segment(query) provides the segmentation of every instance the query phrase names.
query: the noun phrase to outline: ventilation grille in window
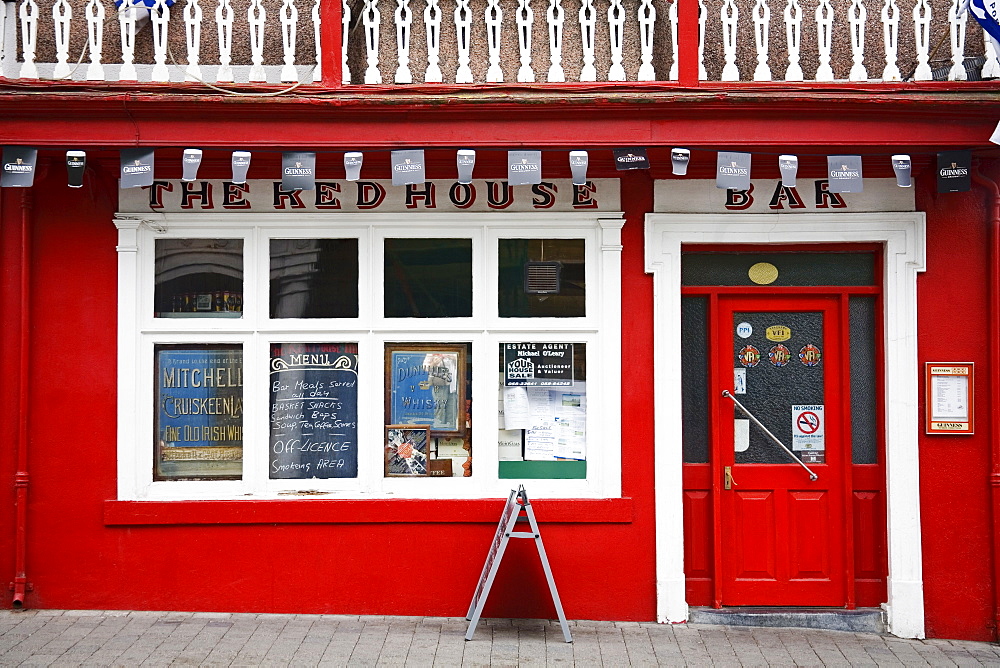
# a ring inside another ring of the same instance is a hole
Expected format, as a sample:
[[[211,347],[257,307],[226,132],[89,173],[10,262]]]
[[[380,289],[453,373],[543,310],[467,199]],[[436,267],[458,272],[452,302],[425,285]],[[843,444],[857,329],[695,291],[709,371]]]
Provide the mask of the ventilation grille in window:
[[[560,284],[561,262],[529,262],[525,263],[524,291],[528,294],[558,294],[560,290]]]

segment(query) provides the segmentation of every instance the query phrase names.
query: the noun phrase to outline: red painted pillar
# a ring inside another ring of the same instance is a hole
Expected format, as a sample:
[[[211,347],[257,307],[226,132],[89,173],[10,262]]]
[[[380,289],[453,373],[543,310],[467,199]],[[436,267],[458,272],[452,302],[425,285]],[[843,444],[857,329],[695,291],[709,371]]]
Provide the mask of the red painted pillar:
[[[699,58],[698,54],[699,40],[699,9],[698,0],[672,0],[678,3],[678,83],[688,86],[699,86]]]
[[[30,589],[26,573],[28,485],[29,481],[27,448],[28,438],[28,382],[30,370],[29,366],[30,306],[30,243],[32,198],[30,189],[24,189],[21,194],[21,239],[20,278],[18,364],[18,423],[16,444],[16,470],[14,480],[16,513],[15,526],[15,574],[12,586],[13,591],[12,608],[21,609],[24,605],[26,594]]]
[[[341,86],[343,77],[342,66],[342,0],[322,0],[320,5],[321,45],[321,55],[320,59],[321,71],[321,79],[320,84],[325,88],[337,88]]]

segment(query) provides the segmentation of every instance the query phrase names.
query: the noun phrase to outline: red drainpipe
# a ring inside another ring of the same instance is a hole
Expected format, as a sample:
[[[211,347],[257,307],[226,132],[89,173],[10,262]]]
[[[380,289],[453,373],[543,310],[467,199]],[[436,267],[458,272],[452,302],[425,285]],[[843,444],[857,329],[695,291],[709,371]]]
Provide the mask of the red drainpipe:
[[[991,471],[989,478],[992,505],[993,577],[994,603],[994,638],[1000,641],[1000,187],[997,182],[984,176],[977,168],[973,173],[974,181],[984,187],[990,194],[990,265],[989,288],[989,341],[990,397]]]
[[[29,189],[22,191],[21,206],[20,313],[18,391],[18,432],[15,446],[17,451],[17,467],[14,482],[16,496],[15,575],[12,585],[13,594],[12,607],[16,610],[23,608],[26,593],[32,589],[26,575],[28,473],[27,467],[28,411],[30,308],[30,242],[32,201]]]

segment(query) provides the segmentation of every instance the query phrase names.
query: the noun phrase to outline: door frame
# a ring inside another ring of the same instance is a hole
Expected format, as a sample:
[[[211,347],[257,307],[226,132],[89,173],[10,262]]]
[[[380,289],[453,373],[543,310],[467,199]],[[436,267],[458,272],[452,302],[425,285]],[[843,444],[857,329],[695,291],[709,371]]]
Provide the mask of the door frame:
[[[883,266],[884,429],[885,451],[888,566],[886,614],[889,633],[901,637],[924,638],[924,621],[919,482],[919,372],[917,350],[917,275],[926,268],[926,220],[923,212],[841,213],[723,214],[645,214],[645,269],[654,279],[654,364],[655,474],[657,617],[660,622],[679,623],[689,618],[685,592],[682,461],[680,332],[681,298],[681,248],[682,244],[781,245],[820,243],[880,243],[884,245]]]

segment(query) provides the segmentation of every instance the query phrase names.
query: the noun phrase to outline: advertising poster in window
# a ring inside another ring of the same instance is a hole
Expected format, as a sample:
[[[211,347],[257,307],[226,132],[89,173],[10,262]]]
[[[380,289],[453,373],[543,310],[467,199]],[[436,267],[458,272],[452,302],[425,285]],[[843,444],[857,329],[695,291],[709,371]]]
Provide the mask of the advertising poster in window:
[[[357,436],[358,373],[356,344],[302,343],[273,343],[271,347],[270,370],[270,448],[269,475],[270,479],[356,478],[358,470]]]
[[[521,386],[573,386],[573,343],[504,343],[504,385],[508,387]]]
[[[523,430],[523,441],[518,443],[518,450],[523,444],[523,459],[529,461],[586,460],[586,425],[587,403],[585,361],[585,346],[581,344],[548,342],[510,342],[501,344],[503,356],[503,385],[502,389],[503,423],[506,430]],[[515,453],[507,451],[505,460],[510,460]]]
[[[237,476],[241,473],[243,434],[243,401],[242,348],[230,346],[213,346],[185,347],[157,346],[155,350],[156,376],[156,394],[157,478],[183,478]]]
[[[463,435],[465,430],[465,411],[463,407],[465,394],[465,346],[441,344],[386,344],[386,424],[421,426],[429,426],[432,436]]]

